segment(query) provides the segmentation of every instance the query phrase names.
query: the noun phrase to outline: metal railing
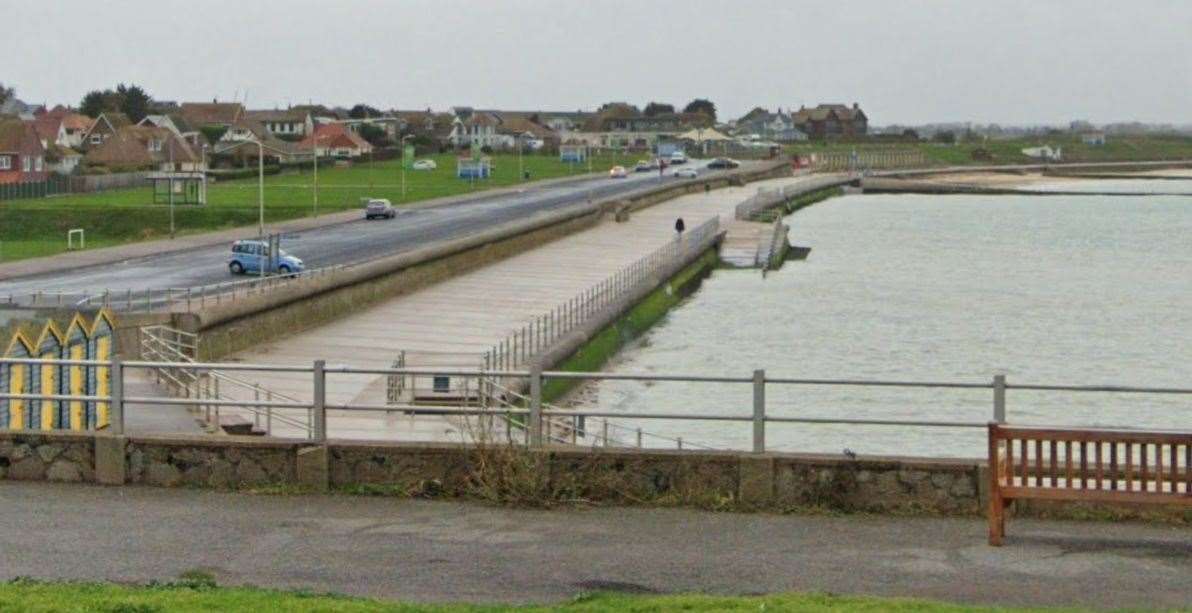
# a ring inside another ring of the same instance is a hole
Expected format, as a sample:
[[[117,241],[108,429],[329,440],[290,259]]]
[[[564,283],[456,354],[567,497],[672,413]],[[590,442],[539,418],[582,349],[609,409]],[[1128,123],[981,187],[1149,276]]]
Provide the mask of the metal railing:
[[[626,267],[532,320],[491,347],[483,356],[483,367],[488,370],[512,369],[528,363],[534,356],[551,347],[565,335],[583,325],[603,309],[616,302],[646,282],[660,283],[659,273],[676,262],[684,262],[708,248],[713,237],[720,232],[719,217],[714,217]]]
[[[243,279],[199,286],[113,290],[106,289],[99,293],[43,290],[26,293],[8,293],[3,300],[7,305],[29,307],[55,307],[70,308],[103,307],[126,312],[186,312],[224,304],[311,279],[319,278],[347,269],[348,265],[335,265],[284,275],[254,276]]]
[[[759,187],[754,194],[736,206],[734,212],[734,218],[743,221],[753,221],[757,215],[766,210],[777,206],[802,195],[845,184],[849,181],[849,177],[838,174],[809,177],[799,182],[773,188]]]
[[[0,358],[0,367],[19,364],[97,367],[111,368],[111,394],[105,395],[74,396],[55,394],[0,392],[0,400],[81,400],[111,403],[111,432],[124,433],[127,405],[204,405],[217,408],[251,406],[277,414],[297,411],[310,416],[311,440],[322,443],[334,434],[335,421],[328,416],[340,414],[359,415],[374,412],[381,414],[407,409],[420,414],[453,417],[514,418],[528,422],[527,444],[534,448],[559,440],[547,435],[547,419],[633,419],[671,421],[706,421],[750,425],[753,453],[767,452],[767,427],[773,424],[838,424],[901,427],[958,428],[985,428],[990,422],[1007,423],[1007,392],[1011,390],[1050,392],[1183,395],[1192,396],[1192,388],[1175,388],[1102,385],[1088,386],[1008,383],[1003,374],[984,382],[958,382],[768,377],[764,370],[756,370],[750,377],[589,372],[491,371],[480,370],[356,368],[349,366],[328,366],[321,359],[308,366],[292,365],[134,361],[56,360]],[[969,390],[990,393],[992,409],[988,420],[982,421],[783,416],[768,413],[767,395],[771,390],[791,386],[885,387]],[[613,380],[655,382],[682,382],[748,386],[752,389],[752,405],[740,411],[710,414],[670,413],[642,411],[632,412],[578,409],[560,410],[541,401],[544,380]],[[327,399],[328,378],[340,375],[404,375],[468,377],[477,380],[528,380],[528,407],[484,405],[472,406],[396,407],[390,404],[330,403]],[[215,397],[187,398],[125,395],[124,373],[127,369],[265,372],[301,373],[311,377],[311,401],[272,398],[248,400]]]

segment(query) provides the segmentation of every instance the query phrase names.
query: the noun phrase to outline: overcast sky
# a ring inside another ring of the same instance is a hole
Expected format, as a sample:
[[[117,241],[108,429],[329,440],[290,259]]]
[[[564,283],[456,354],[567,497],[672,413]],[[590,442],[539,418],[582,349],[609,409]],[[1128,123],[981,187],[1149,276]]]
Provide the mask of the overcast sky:
[[[0,82],[15,87],[26,102],[77,103],[86,91],[123,82],[140,84],[159,100],[247,99],[249,107],[265,108],[309,101],[345,106],[364,101],[382,108],[448,108],[454,105],[503,108],[588,109],[610,100],[684,104],[696,96],[713,99],[723,116],[737,116],[756,105],[785,107],[822,102],[860,103],[874,124],[964,120],[1007,123],[1056,123],[1077,119],[1192,123],[1192,1],[938,1],[666,0],[407,0],[397,1],[215,0],[1,1],[5,35],[0,40]]]

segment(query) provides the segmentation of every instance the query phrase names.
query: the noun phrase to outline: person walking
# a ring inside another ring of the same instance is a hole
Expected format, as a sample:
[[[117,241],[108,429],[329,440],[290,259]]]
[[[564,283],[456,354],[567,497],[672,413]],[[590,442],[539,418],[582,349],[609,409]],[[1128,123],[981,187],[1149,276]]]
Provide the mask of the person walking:
[[[682,217],[678,217],[675,222],[674,227],[677,234],[678,238],[681,238],[683,233],[685,229],[685,223]]]

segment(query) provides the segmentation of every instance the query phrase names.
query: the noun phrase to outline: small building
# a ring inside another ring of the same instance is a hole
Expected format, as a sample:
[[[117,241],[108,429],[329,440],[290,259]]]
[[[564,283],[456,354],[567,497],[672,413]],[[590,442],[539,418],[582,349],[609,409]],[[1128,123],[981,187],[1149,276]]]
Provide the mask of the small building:
[[[1089,131],[1081,134],[1081,140],[1083,144],[1091,146],[1104,146],[1106,142],[1106,134],[1102,131]]]
[[[258,122],[271,134],[280,138],[289,138],[297,140],[310,134],[314,127],[314,120],[308,111],[300,109],[288,109],[286,110],[250,110],[245,112],[245,118],[251,121]]]
[[[1031,158],[1047,161],[1058,161],[1062,160],[1062,147],[1052,147],[1047,145],[1037,147],[1025,148],[1021,150],[1024,155]]]
[[[803,106],[793,114],[794,127],[813,139],[845,138],[863,136],[868,132],[867,117],[855,101],[851,107],[841,104],[822,104],[810,109]]]
[[[26,121],[19,119],[0,119],[0,184],[44,181],[48,176],[45,159],[46,151],[32,121]]]
[[[313,132],[295,146],[300,150],[307,153],[313,152],[320,157],[344,159],[352,159],[367,155],[373,151],[373,146],[344,123],[328,123],[315,126]]]

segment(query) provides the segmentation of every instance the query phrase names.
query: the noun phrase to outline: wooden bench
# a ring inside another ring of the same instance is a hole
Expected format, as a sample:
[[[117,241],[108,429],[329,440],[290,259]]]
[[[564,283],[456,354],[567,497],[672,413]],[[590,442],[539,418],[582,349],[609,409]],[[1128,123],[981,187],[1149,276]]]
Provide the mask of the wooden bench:
[[[1027,499],[1180,505],[1192,506],[1192,432],[1162,432],[1026,427],[1007,426],[991,423],[988,430],[990,484],[989,491],[989,543],[995,546],[1001,545],[1005,534],[1005,506],[1014,499]]]

